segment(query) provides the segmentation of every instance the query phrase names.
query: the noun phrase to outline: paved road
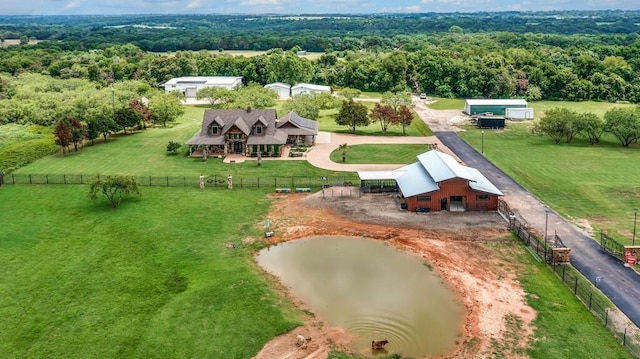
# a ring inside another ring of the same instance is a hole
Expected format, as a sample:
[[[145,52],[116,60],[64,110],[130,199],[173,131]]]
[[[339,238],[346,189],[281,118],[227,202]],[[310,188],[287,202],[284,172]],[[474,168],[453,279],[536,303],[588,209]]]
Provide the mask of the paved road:
[[[545,214],[546,206],[484,157],[461,139],[453,132],[439,132],[435,134],[444,145],[456,154],[458,158],[466,164],[479,170],[505,194],[505,201],[524,218],[528,224],[543,233],[547,221],[549,237],[556,231],[567,247],[571,248],[571,264],[602,291],[636,326],[640,326],[640,276],[632,269],[624,266],[621,262],[604,252],[588,233],[569,223],[551,210],[548,215],[548,222]]]

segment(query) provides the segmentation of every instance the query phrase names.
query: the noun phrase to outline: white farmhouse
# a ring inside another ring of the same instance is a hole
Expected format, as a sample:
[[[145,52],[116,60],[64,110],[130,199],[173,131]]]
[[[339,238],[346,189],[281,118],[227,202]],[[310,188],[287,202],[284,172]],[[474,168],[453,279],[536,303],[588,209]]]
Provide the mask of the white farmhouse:
[[[164,83],[165,92],[178,91],[182,92],[186,98],[196,98],[196,93],[203,88],[212,87],[217,87],[229,89],[233,89],[243,84],[243,77],[229,76],[215,76],[211,77],[203,76],[192,76],[190,77],[183,77],[173,78]]]
[[[281,100],[289,99],[291,90],[291,85],[285,83],[277,82],[275,83],[268,84],[264,86],[265,88],[270,89],[276,92]]]
[[[291,96],[302,94],[311,94],[326,93],[331,94],[332,92],[330,86],[319,85],[304,83],[299,83],[291,88]]]

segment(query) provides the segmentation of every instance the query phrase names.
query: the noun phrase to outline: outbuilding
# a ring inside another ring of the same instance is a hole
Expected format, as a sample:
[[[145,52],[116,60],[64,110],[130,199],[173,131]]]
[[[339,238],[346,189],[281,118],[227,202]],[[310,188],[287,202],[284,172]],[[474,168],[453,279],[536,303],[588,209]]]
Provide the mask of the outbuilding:
[[[468,167],[459,163],[451,156],[437,150],[431,150],[417,156],[418,162],[390,171],[374,171],[359,171],[358,174],[362,181],[370,183],[377,179],[382,183],[395,179],[399,193],[402,195],[404,206],[408,211],[421,212],[456,211],[488,211],[497,210],[499,197],[504,194],[475,168]]]
[[[527,108],[507,108],[505,111],[505,118],[506,118],[513,121],[517,121],[533,119],[534,117],[534,112],[533,108]]]
[[[332,92],[331,87],[329,86],[320,85],[304,83],[299,83],[291,88],[291,96],[302,94],[311,94],[326,93],[331,94]]]
[[[243,77],[233,76],[216,76],[212,77],[202,76],[192,76],[188,77],[184,77],[172,78],[161,85],[164,87],[166,93],[173,91],[179,91],[183,93],[186,98],[196,98],[198,91],[204,88],[211,87],[218,87],[228,89],[233,89],[243,84]]]
[[[285,100],[289,98],[290,96],[291,89],[291,85],[285,83],[279,82],[275,82],[277,83],[271,83],[264,86],[265,88],[270,89],[276,92],[277,93],[280,100]]]
[[[489,113],[493,115],[505,115],[506,109],[509,108],[527,108],[527,101],[523,99],[467,99],[465,102],[465,107],[464,112],[469,115],[476,115]]]

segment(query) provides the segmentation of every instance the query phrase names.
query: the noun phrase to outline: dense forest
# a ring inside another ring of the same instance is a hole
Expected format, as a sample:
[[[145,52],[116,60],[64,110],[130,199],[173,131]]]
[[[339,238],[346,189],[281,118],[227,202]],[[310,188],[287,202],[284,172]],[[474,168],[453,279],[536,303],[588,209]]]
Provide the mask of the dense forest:
[[[0,41],[21,38],[21,45],[0,48],[0,100],[0,122],[22,122],[25,116],[16,111],[19,91],[16,86],[28,82],[24,74],[37,74],[59,79],[84,79],[108,94],[112,85],[135,80],[153,89],[171,77],[191,75],[212,76],[218,75],[244,76],[247,83],[265,84],[277,81],[290,83],[307,82],[329,85],[335,89],[352,88],[364,91],[423,92],[442,97],[491,98],[521,97],[529,99],[593,100],[640,103],[640,39],[635,31],[640,24],[640,12],[617,11],[573,12],[519,12],[456,14],[272,16],[175,15],[105,16],[0,16]],[[237,49],[268,50],[256,56],[230,56],[223,51]],[[298,50],[321,51],[323,55],[313,60],[297,54]]]

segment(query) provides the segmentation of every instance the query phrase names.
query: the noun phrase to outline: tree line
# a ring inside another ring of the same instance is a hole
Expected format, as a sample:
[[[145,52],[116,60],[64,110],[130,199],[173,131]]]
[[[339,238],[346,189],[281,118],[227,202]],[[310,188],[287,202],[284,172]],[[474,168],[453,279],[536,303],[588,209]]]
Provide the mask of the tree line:
[[[441,97],[481,98],[500,98],[519,97],[534,100],[545,99],[579,101],[586,100],[640,102],[640,40],[633,36],[615,36],[600,40],[588,37],[554,36],[558,41],[550,41],[549,35],[501,33],[479,34],[448,33],[424,39],[420,36],[407,38],[406,45],[384,53],[368,47],[355,51],[338,51],[328,52],[313,60],[295,54],[302,48],[297,45],[290,49],[275,48],[257,56],[233,56],[217,51],[180,51],[173,53],[150,53],[132,44],[119,45],[92,51],[65,50],[52,43],[11,47],[0,52],[0,78],[0,98],[12,97],[11,79],[26,73],[39,73],[62,79],[87,79],[103,87],[119,82],[134,80],[155,87],[172,77],[187,76],[243,76],[247,82],[262,85],[276,81],[288,83],[311,82],[339,88],[354,88],[362,91],[391,92],[408,91],[417,93],[424,92]]]

